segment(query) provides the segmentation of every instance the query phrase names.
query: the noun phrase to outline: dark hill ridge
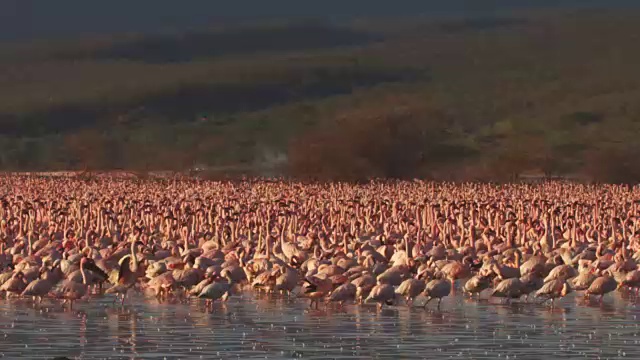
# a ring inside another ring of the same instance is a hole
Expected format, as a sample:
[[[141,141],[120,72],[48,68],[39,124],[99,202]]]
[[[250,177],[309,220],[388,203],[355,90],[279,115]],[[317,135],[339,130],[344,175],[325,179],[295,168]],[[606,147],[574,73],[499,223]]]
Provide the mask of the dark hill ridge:
[[[171,62],[182,62],[225,55],[238,55],[265,52],[300,51],[345,46],[361,45],[383,39],[375,34],[356,31],[348,28],[333,27],[318,23],[302,24],[295,24],[264,26],[242,27],[227,30],[191,32],[177,34],[137,36],[109,47],[86,51],[73,50],[51,55],[60,59],[121,59],[154,63]]]
[[[347,0],[302,1],[296,0],[241,0],[227,1],[193,0],[186,2],[171,0],[122,0],[100,1],[68,0],[3,0],[0,4],[0,41],[10,41],[59,37],[77,37],[91,34],[138,33],[196,30],[218,24],[271,19],[291,19],[309,18],[347,20],[358,17],[379,16],[402,16],[422,14],[430,16],[463,16],[494,15],[498,12],[524,8],[599,7],[639,6],[636,0],[423,0]]]

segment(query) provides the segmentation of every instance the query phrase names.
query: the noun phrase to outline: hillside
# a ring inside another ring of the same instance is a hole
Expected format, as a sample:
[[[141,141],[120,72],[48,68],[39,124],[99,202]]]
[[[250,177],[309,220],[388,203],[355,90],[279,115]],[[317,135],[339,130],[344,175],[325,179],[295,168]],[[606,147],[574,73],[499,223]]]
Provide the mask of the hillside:
[[[636,70],[640,53],[634,46],[640,33],[640,11],[581,11],[520,13],[508,16],[429,20],[422,18],[361,19],[339,24],[322,22],[263,23],[176,34],[106,36],[11,45],[0,48],[0,169],[71,169],[75,168],[180,169],[203,166],[249,169],[287,154],[289,162],[281,171],[300,176],[355,178],[378,176],[504,179],[529,170],[551,174],[583,174],[602,181],[627,181],[640,179],[633,160],[640,150],[636,140],[640,125],[640,73]]]
[[[517,9],[608,7],[640,7],[636,0],[446,0],[403,0],[397,3],[384,0],[335,0],[313,1],[285,0],[238,0],[230,1],[191,0],[186,4],[172,0],[113,0],[106,2],[90,2],[82,0],[4,0],[0,6],[0,41],[24,41],[28,40],[76,37],[83,35],[135,33],[154,34],[172,31],[191,31],[246,22],[286,20],[327,19],[334,21],[350,21],[356,18],[378,16],[408,16],[421,15],[435,18],[451,16],[472,16],[493,15]]]

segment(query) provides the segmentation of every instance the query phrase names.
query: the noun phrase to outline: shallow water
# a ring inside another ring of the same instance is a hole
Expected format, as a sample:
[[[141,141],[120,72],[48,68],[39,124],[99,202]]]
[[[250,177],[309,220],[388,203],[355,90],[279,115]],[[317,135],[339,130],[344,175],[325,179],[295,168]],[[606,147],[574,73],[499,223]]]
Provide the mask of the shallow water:
[[[48,302],[36,309],[29,300],[0,300],[0,358],[50,358],[56,356],[86,359],[113,358],[220,359],[245,359],[252,358],[287,359],[296,358],[319,359],[416,358],[533,359],[548,358],[636,358],[640,356],[638,318],[640,310],[635,301],[619,293],[608,296],[603,303],[585,304],[581,296],[573,294],[557,303],[556,307],[523,303],[507,305],[471,301],[458,296],[445,299],[439,312],[434,301],[425,311],[421,306],[408,309],[405,305],[378,310],[373,306],[347,306],[342,310],[333,307],[308,310],[305,300],[268,297],[247,293],[231,298],[226,305],[215,304],[213,313],[205,312],[201,304],[161,304],[135,297],[125,307],[113,306],[110,298],[93,299],[75,305],[73,311],[63,310],[58,303]]]

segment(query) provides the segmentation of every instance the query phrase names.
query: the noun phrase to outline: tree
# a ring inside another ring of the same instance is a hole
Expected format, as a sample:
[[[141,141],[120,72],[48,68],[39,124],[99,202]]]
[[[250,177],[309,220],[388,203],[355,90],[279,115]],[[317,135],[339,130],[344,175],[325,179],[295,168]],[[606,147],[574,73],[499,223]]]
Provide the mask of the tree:
[[[438,153],[438,145],[447,139],[444,130],[446,123],[440,119],[435,120],[425,117],[425,112],[419,115],[410,108],[392,109],[377,113],[375,108],[371,111],[351,112],[349,116],[341,116],[329,121],[294,140],[289,149],[290,169],[292,174],[296,176],[330,179],[362,180],[374,177],[399,178],[410,178],[423,175],[428,163],[437,163],[443,154]]]
[[[71,168],[86,170],[107,170],[113,168],[115,155],[113,152],[115,147],[109,145],[112,145],[106,135],[101,133],[95,129],[84,129],[67,135],[64,140],[64,149],[66,150]]]
[[[600,182],[615,183],[637,183],[640,179],[640,168],[638,168],[636,159],[640,156],[640,149],[631,146],[623,147],[617,147],[609,146],[591,150],[585,153],[585,163],[583,172],[593,180]]]

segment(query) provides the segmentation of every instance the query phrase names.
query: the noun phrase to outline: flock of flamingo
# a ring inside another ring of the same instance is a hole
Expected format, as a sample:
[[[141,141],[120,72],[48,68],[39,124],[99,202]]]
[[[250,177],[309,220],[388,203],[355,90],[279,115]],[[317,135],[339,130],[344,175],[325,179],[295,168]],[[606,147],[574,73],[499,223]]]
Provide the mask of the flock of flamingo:
[[[555,301],[573,291],[584,291],[584,296],[599,299],[612,291],[632,291],[640,288],[640,187],[553,182],[509,185],[414,182],[372,182],[360,185],[341,183],[318,184],[277,181],[212,182],[193,179],[142,180],[105,177],[91,179],[6,176],[0,178],[0,294],[6,298],[33,298],[36,306],[45,299],[71,306],[78,300],[109,296],[125,305],[128,292],[140,292],[153,301],[186,301],[190,298],[202,298],[210,311],[215,303],[247,289],[309,299],[310,307],[333,303],[374,303],[378,306],[405,304],[411,306],[418,295],[439,302],[458,288],[470,297],[527,301]]]

